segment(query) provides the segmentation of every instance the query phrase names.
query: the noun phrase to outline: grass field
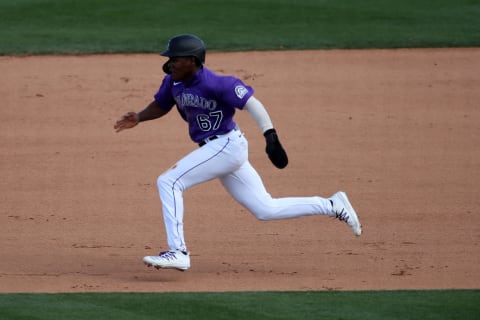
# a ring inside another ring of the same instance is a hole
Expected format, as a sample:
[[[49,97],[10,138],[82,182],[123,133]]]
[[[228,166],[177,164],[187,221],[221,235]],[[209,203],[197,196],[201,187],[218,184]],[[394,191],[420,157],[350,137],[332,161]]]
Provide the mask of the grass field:
[[[177,33],[196,33],[206,41],[210,50],[222,51],[340,48],[457,47],[480,47],[480,1],[468,0],[403,0],[326,1],[314,0],[239,0],[171,1],[147,0],[138,1],[120,0],[15,0],[0,0],[0,55],[158,52],[163,48],[168,38]],[[232,293],[93,293],[71,294],[0,294],[0,319],[250,319],[477,319],[480,312],[480,290],[448,290],[440,291],[321,292],[254,292]]]
[[[239,50],[345,48],[449,47],[480,46],[480,2],[469,0],[403,0],[363,0],[324,1],[312,0],[293,1],[287,0],[203,0],[166,1],[150,0],[135,1],[123,0],[61,0],[0,0],[0,54],[93,53],[116,52],[158,52],[172,35],[182,33],[196,33],[209,44],[209,50],[235,51]]]
[[[76,319],[80,320],[93,319],[166,319],[236,319],[240,320],[265,319],[367,319],[371,320],[410,319],[460,319],[464,320],[476,319],[480,313],[480,291],[468,290],[456,291],[394,291],[372,292],[257,292],[223,293],[97,293],[71,294],[28,294],[0,295],[0,319]]]

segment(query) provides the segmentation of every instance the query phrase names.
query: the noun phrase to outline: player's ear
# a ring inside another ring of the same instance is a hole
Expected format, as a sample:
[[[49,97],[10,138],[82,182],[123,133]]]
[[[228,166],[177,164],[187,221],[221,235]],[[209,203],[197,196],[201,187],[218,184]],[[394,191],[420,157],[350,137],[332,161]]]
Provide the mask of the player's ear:
[[[193,56],[192,57],[193,61],[192,61],[195,66],[199,68],[203,67],[202,66],[202,63],[201,62],[197,57]]]

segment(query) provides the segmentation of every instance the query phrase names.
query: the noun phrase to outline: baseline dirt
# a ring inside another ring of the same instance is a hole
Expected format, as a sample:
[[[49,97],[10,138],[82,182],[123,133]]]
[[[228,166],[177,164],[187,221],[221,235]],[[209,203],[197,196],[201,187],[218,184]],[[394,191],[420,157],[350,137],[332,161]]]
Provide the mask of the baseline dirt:
[[[142,124],[135,129],[116,134],[111,126],[123,112],[140,110],[148,103],[161,82],[163,58],[156,55],[132,55],[0,57],[0,87],[2,124],[0,128],[0,292],[164,291],[311,290],[415,289],[480,288],[480,49],[433,49],[429,50],[379,50],[218,53],[207,54],[207,66],[218,72],[236,75],[255,88],[257,97],[267,106],[291,159],[287,170],[276,170],[265,156],[263,137],[249,115],[239,112],[237,119],[250,142],[250,158],[273,196],[330,195],[339,190],[347,191],[364,225],[364,235],[356,239],[345,224],[322,216],[274,222],[259,222],[229,197],[217,181],[202,185],[185,193],[186,238],[192,255],[192,268],[185,273],[144,268],[141,257],[157,253],[165,244],[163,220],[155,183],[157,176],[196,146],[188,140],[186,126],[174,111],[163,119]]]

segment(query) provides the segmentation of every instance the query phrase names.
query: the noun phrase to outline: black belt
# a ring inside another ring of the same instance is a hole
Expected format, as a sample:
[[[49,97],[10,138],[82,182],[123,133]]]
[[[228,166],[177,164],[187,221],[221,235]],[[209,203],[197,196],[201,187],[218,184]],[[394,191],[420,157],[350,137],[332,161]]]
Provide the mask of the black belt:
[[[216,135],[212,135],[214,136],[211,136],[204,140],[199,143],[198,142],[199,147],[200,147],[204,146],[207,142],[218,139],[218,136]]]
[[[198,142],[199,147],[200,147],[204,146],[207,142],[215,140],[219,138],[219,136],[217,135],[213,135],[209,137],[208,137],[199,143]],[[237,131],[239,130],[238,126],[236,126],[231,130],[233,131]],[[227,133],[227,134],[231,132],[231,131]]]

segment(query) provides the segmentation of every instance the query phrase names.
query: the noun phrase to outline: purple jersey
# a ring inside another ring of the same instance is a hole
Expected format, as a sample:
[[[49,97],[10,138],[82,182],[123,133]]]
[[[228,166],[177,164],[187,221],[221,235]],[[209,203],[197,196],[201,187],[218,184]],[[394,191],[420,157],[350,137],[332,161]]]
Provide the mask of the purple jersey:
[[[242,109],[254,92],[253,88],[247,86],[239,79],[235,77],[219,75],[205,67],[198,71],[189,82],[175,81],[168,74],[164,79],[161,86],[158,91],[153,97],[163,109],[170,110],[176,103],[177,109],[184,120],[188,122],[189,128],[189,133],[192,140],[197,143],[213,135],[222,135],[232,130],[236,125],[233,119],[235,113],[235,109]]]

